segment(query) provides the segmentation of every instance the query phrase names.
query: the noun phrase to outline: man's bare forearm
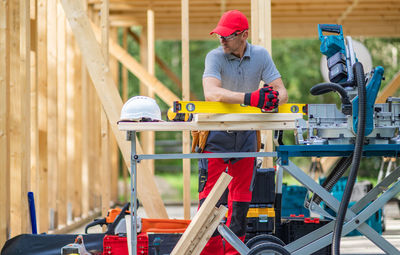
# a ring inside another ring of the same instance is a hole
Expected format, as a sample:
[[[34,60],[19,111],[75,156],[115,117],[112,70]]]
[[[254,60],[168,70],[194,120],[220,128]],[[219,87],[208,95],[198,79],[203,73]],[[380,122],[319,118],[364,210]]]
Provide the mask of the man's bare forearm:
[[[236,104],[243,104],[244,102],[244,93],[239,92],[235,92],[222,88],[213,88],[213,89],[212,93],[206,93],[205,98],[206,101],[213,101],[229,103]]]

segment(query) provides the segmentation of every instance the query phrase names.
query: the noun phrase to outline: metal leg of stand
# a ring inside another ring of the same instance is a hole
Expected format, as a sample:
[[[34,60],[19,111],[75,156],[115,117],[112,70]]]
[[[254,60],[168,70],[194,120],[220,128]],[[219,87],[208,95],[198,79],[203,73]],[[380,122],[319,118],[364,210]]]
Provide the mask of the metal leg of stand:
[[[131,167],[130,184],[131,188],[130,205],[131,229],[131,254],[133,255],[137,253],[137,223],[136,219],[137,215],[137,162],[135,158],[136,152],[136,132],[134,131],[128,131],[128,138],[131,142],[131,160],[130,158]]]
[[[383,194],[360,213],[346,223],[344,225],[342,235],[345,235],[355,229],[359,230],[363,234],[387,254],[400,254],[400,251],[396,249],[396,248],[364,222],[373,214],[386,203],[395,195],[400,191],[400,181],[396,182],[390,189]],[[332,222],[327,225],[319,229],[329,230],[328,234],[321,236],[317,231],[313,232],[306,236],[308,240],[303,243],[304,239],[299,239],[284,247],[292,252],[293,244],[297,242],[297,247],[302,247],[291,254],[309,254],[318,250],[322,247],[324,247],[330,244],[332,240],[332,233],[334,222]],[[309,243],[310,238],[313,242]]]
[[[400,254],[399,251],[383,238],[364,222],[366,220],[376,211],[384,205],[392,197],[400,191],[400,181],[391,188],[369,206],[361,213],[357,215],[351,210],[347,210],[346,217],[347,222],[343,230],[344,235],[356,228],[379,247],[389,254]],[[339,202],[330,194],[295,165],[289,161],[289,165],[283,167],[287,171],[302,184],[313,192],[318,194],[328,205],[336,211],[339,206]],[[321,238],[317,241],[315,241],[317,236],[313,232],[308,235],[284,247],[290,252],[295,250],[297,251],[292,254],[307,254],[316,251],[322,247],[324,247],[330,243],[332,238],[332,233]],[[330,231],[333,229],[333,221],[323,228]],[[359,206],[353,209],[361,210],[364,207]],[[304,244],[310,242],[310,239],[314,243],[304,246]],[[364,200],[363,203],[368,204],[369,201]],[[372,193],[377,195],[377,191]],[[300,246],[302,250],[297,250]],[[392,180],[393,178],[395,175],[392,175]]]
[[[275,193],[277,193],[282,194],[282,190],[283,174],[283,168],[279,165],[277,165],[276,184],[275,189]]]
[[[368,205],[372,201],[376,199],[382,192],[382,191],[387,190],[389,186],[397,180],[400,175],[400,168],[398,168],[378,184],[365,196],[360,200],[352,207],[350,208],[354,213],[358,213]],[[328,234],[332,231],[334,226],[334,222],[331,222],[323,226],[318,229],[307,235],[302,237],[294,242],[290,243],[285,247],[290,251],[294,251],[299,249],[312,242],[319,239]],[[324,244],[316,243],[317,247],[320,247]],[[323,209],[318,206],[318,208]],[[328,242],[329,245],[329,239]]]
[[[242,255],[246,255],[249,253],[250,249],[233,233],[226,225],[221,223],[221,224],[218,225],[218,231],[225,240],[231,245]]]

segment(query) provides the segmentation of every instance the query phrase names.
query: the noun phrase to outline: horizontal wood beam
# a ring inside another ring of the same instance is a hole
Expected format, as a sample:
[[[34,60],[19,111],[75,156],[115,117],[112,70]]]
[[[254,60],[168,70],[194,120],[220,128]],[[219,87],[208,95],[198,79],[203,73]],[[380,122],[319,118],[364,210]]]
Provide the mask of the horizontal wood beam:
[[[299,17],[300,14],[303,17],[311,17],[315,16],[319,17],[328,15],[332,15],[340,17],[346,12],[346,15],[342,17],[351,15],[352,16],[369,16],[373,17],[386,16],[396,15],[400,10],[400,8],[389,9],[383,8],[384,9],[379,8],[375,9],[371,8],[354,9],[353,8],[351,12],[347,12],[345,8],[337,9],[317,9],[297,10],[273,10],[272,17],[281,17],[285,19],[286,17],[281,15],[286,15],[289,17]],[[130,10],[126,9],[123,11],[111,11],[110,14],[111,14],[110,19],[121,19],[129,17],[132,20],[138,21],[146,17],[145,9],[141,10],[135,9]],[[215,10],[211,8],[206,8],[202,11],[197,9],[194,11],[190,12],[190,18],[195,20],[201,19],[205,19],[209,18],[218,19],[221,11]],[[158,20],[167,17],[171,17],[179,19],[179,13],[174,11],[160,10],[157,14],[156,20]]]
[[[120,122],[118,125],[119,129],[125,131],[129,130],[144,131],[169,131],[212,130],[295,130],[295,121],[263,121],[239,122],[233,121],[235,122],[139,122]]]

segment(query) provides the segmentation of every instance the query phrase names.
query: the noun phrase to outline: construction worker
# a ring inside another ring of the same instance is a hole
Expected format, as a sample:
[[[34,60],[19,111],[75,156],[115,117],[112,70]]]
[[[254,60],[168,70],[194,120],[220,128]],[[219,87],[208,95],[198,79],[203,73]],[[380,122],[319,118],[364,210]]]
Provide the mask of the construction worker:
[[[265,48],[248,43],[248,21],[245,15],[237,10],[232,10],[223,14],[217,26],[210,34],[218,35],[221,46],[209,52],[206,57],[203,78],[203,88],[206,101],[215,101],[248,105],[258,107],[268,111],[274,109],[280,104],[286,103],[288,99],[287,92],[273,61]],[[228,187],[228,209],[227,226],[243,241],[245,237],[247,222],[246,218],[252,195],[251,189],[252,181],[255,171],[255,157],[242,159],[234,158],[203,159],[199,160],[199,194],[200,206],[203,202],[224,170],[233,177]],[[199,150],[205,153],[228,152],[257,152],[257,136],[256,131],[209,131],[204,147]],[[228,243],[223,241],[217,230],[210,239],[202,253],[215,255],[224,254],[240,254]],[[259,89],[260,81],[266,84]]]

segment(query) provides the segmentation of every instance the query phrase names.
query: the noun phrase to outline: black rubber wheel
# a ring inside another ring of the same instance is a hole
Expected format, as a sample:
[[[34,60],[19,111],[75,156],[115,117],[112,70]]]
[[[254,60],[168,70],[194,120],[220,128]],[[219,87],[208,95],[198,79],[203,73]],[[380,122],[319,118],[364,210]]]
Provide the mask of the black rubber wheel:
[[[266,254],[285,255],[290,255],[290,253],[282,246],[278,244],[272,243],[261,243],[251,249],[247,255],[259,255]]]
[[[254,237],[247,241],[246,246],[250,249],[254,247],[259,244],[264,243],[268,243],[266,242],[278,244],[282,246],[285,246],[285,244],[282,240],[275,236],[266,234],[262,234]]]

